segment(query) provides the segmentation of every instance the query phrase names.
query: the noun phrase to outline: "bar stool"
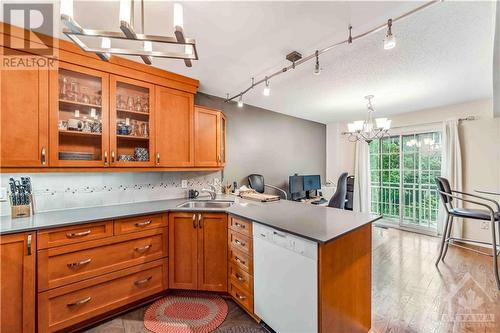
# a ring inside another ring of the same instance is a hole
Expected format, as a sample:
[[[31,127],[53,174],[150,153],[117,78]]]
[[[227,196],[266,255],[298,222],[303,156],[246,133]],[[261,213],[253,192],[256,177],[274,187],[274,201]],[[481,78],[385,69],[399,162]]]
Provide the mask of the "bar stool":
[[[447,214],[446,222],[440,247],[440,253],[435,264],[437,267],[439,260],[444,261],[449,245],[452,245],[493,257],[493,268],[498,289],[500,290],[500,281],[497,257],[498,259],[500,245],[496,242],[496,223],[500,224],[500,204],[494,200],[476,195],[453,190],[452,191],[448,180],[443,177],[437,177],[436,181],[439,193]],[[490,221],[491,225],[492,241],[491,243],[468,239],[451,237],[451,233],[453,225],[453,220],[455,217],[462,218],[466,218],[484,221]],[[466,247],[455,243],[454,241],[459,241],[490,245],[492,246],[492,254]],[[452,203],[453,199],[477,205],[486,208],[484,209],[455,208]],[[470,197],[486,201],[492,203],[496,206],[496,212],[489,204],[479,201],[463,197]]]

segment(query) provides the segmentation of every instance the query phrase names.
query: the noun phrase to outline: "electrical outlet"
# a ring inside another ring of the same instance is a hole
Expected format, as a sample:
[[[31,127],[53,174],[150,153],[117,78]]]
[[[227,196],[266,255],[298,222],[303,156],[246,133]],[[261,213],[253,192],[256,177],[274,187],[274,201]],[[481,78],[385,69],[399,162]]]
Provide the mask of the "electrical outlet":
[[[187,180],[182,180],[181,182],[181,186],[184,190],[185,189],[188,187]]]
[[[485,230],[489,230],[489,223],[491,222],[483,222],[485,221],[481,222],[481,229]]]
[[[7,188],[5,187],[0,187],[0,202],[8,201],[7,200]]]

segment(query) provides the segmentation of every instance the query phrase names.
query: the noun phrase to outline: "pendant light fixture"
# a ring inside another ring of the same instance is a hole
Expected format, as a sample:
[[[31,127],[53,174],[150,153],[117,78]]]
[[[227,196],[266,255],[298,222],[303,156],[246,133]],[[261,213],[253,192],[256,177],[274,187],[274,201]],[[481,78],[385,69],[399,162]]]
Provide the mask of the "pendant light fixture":
[[[240,108],[242,108],[244,104],[243,105],[242,95],[240,95],[238,101],[237,106]]]
[[[265,96],[269,96],[270,94],[270,85],[269,81],[266,76],[265,82],[265,86],[263,90],[263,95]]]
[[[63,33],[84,51],[94,53],[99,56],[102,60],[108,61],[111,55],[125,55],[138,56],[147,64],[152,64],[152,58],[163,58],[182,59],[187,67],[192,67],[192,60],[198,60],[195,39],[184,37],[183,16],[183,10],[182,5],[178,3],[174,3],[173,7],[174,37],[151,35],[144,34],[144,0],[140,0],[141,28],[141,34],[137,33],[134,26],[134,10],[135,0],[120,0],[119,19],[121,32],[86,29],[81,27],[76,21],[73,16],[73,0],[61,0],[61,20],[64,26]],[[183,46],[181,51],[179,51],[179,45]],[[120,46],[111,47],[112,44]],[[97,43],[92,40],[98,39]]]
[[[384,49],[387,50],[394,48],[396,45],[396,39],[394,35],[392,33],[392,19],[388,19],[387,26],[387,32],[386,36],[384,40]]]
[[[374,108],[371,100],[374,98],[374,95],[369,95],[364,97],[368,101],[367,104],[368,113],[366,121],[361,120],[352,122],[348,124],[348,131],[341,134],[345,134],[350,142],[355,142],[361,140],[365,140],[368,144],[375,139],[379,139],[384,137],[388,135],[388,132],[391,126],[391,120],[386,118],[376,118],[374,123],[373,116]]]

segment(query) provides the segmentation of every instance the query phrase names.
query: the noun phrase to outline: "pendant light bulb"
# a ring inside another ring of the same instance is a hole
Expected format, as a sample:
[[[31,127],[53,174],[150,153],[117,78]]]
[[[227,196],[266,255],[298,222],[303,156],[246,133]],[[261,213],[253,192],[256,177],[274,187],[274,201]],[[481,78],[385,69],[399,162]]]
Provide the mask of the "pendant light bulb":
[[[384,40],[384,49],[387,50],[394,48],[396,45],[396,39],[394,35],[392,33],[392,19],[389,19],[387,24],[388,26],[387,32],[386,36]]]
[[[319,60],[319,52],[317,49],[315,54],[316,58],[316,61],[313,73],[315,75],[319,75],[321,74],[321,70]]]
[[[181,4],[179,3],[174,3],[173,8],[174,15],[173,19],[174,25],[174,29],[177,30],[178,28],[183,29],[183,8]]]
[[[238,105],[239,108],[242,108],[243,106],[242,94],[241,96],[240,94],[238,101],[237,105]]]
[[[60,13],[62,17],[64,15],[70,18],[73,18],[73,0],[61,0],[60,9]]]
[[[119,18],[120,24],[122,21],[127,23],[130,24],[131,20],[131,0],[120,0],[119,14]]]
[[[267,76],[265,82],[265,87],[263,91],[263,95],[265,96],[269,96],[270,94],[270,84],[267,78]]]

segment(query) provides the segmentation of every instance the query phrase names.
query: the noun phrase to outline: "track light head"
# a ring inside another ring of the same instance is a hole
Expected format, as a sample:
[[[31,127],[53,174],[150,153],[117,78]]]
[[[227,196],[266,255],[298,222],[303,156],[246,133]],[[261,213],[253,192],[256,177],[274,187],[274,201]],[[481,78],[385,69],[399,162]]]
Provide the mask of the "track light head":
[[[263,95],[265,96],[269,96],[270,94],[270,85],[269,81],[266,76],[265,82],[265,86],[263,91]]]
[[[240,94],[237,105],[239,108],[242,108],[244,104],[243,103],[242,96],[244,95]]]
[[[319,52],[317,49],[315,53],[316,59],[316,61],[313,73],[315,75],[319,75],[321,74],[321,70],[319,62]]]
[[[387,25],[388,27],[386,36],[384,40],[384,49],[387,50],[394,48],[396,45],[396,39],[394,35],[392,33],[392,19],[389,19]]]

